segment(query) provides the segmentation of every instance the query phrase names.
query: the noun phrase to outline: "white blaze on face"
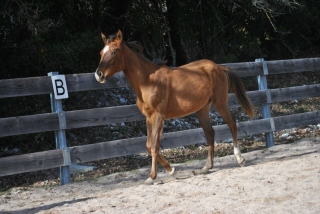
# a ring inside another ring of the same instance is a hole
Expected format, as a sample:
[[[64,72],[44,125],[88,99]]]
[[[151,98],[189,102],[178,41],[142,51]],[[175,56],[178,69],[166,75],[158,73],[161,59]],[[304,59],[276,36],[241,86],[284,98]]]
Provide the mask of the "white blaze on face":
[[[107,51],[108,53],[109,47],[109,45],[106,45],[103,50],[104,51],[102,51],[104,55]]]

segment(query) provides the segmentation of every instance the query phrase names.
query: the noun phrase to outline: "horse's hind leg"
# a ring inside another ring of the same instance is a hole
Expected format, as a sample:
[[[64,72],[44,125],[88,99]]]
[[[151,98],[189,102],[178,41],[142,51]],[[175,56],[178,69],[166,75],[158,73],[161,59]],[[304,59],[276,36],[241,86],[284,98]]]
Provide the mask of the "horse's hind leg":
[[[175,171],[175,168],[170,166],[169,162],[160,154],[158,154],[157,159],[158,162],[165,168],[169,175],[173,175]]]
[[[229,128],[232,135],[234,147],[234,154],[240,166],[245,166],[245,160],[242,156],[240,150],[237,139],[237,132],[236,121],[234,117],[232,116],[227,104],[227,100],[226,102],[219,102],[213,103],[213,105],[215,109],[222,117],[227,124]]]
[[[204,174],[208,172],[209,170],[213,168],[214,150],[214,140],[215,134],[214,130],[211,125],[209,116],[209,112],[211,104],[210,102],[203,107],[203,108],[196,112],[199,122],[203,130],[207,141],[208,147],[208,155],[206,165],[200,170],[200,174]]]
[[[158,153],[156,158],[157,162],[158,162],[165,168],[169,175],[173,175],[175,171],[175,168],[170,166],[169,162],[160,154]],[[149,185],[153,184],[156,177],[156,176],[151,177],[152,175],[152,173],[150,173],[150,177],[145,182],[145,184]],[[147,146],[148,153],[151,155],[152,155],[152,149]],[[148,141],[147,144],[148,146]],[[154,167],[153,165],[152,167]]]

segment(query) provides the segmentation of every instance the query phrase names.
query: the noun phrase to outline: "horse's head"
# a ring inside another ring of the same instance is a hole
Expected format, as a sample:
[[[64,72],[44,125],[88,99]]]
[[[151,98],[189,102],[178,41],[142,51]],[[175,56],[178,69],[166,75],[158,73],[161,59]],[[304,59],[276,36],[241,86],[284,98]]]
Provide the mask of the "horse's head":
[[[101,57],[100,62],[97,69],[95,73],[95,77],[98,82],[103,83],[107,80],[106,79],[110,77],[117,72],[118,72],[124,69],[125,62],[123,50],[124,50],[122,42],[122,33],[119,29],[118,31],[115,35],[111,36],[107,39],[105,35],[101,33],[102,40],[104,41],[104,47],[101,51],[100,53]]]

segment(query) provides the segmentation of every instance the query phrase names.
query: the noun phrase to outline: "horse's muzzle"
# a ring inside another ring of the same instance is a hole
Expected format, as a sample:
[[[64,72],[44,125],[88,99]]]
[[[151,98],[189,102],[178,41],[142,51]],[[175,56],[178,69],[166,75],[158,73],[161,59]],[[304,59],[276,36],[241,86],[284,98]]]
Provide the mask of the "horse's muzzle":
[[[95,75],[96,80],[101,83],[104,83],[106,79],[106,78],[103,74],[103,72],[96,70]]]

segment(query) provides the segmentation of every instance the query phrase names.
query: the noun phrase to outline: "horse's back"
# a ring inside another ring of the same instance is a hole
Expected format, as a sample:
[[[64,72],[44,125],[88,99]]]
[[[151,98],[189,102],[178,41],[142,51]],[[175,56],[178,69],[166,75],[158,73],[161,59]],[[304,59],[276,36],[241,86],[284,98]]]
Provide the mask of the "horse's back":
[[[202,60],[197,60],[184,65],[177,67],[180,68],[191,68],[195,67],[210,66],[218,66],[217,64],[210,60],[206,59],[200,59]]]

